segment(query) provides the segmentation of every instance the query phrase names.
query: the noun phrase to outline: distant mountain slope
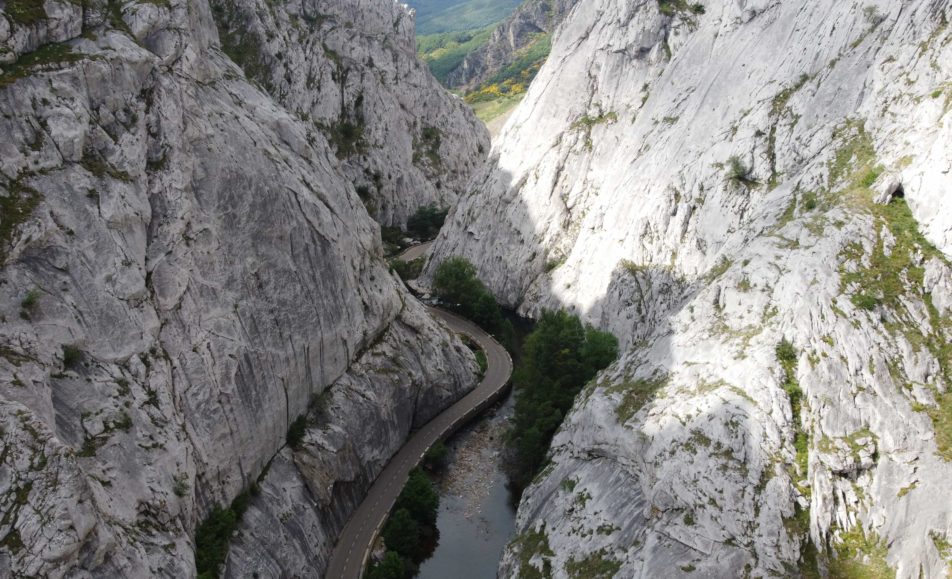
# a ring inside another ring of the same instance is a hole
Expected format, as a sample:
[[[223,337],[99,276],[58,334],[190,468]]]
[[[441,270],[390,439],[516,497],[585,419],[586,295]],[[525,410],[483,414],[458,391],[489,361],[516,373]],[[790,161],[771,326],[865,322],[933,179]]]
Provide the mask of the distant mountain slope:
[[[431,71],[445,86],[462,91],[481,119],[487,122],[508,111],[519,102],[527,87],[547,58],[551,44],[551,34],[578,0],[524,0],[518,9],[497,25],[482,28],[423,35],[423,25],[418,24],[418,54],[428,65]],[[428,13],[418,14],[418,23],[428,20]]]
[[[487,42],[470,53],[451,71],[441,80],[451,87],[472,91],[483,85],[501,82],[508,78],[517,78],[522,70],[538,66],[548,55],[549,35],[575,5],[578,0],[526,0],[513,14],[496,28]]]
[[[493,25],[502,21],[508,16],[521,4],[523,0],[407,0],[408,5],[417,11],[417,34],[427,35],[478,29]]]

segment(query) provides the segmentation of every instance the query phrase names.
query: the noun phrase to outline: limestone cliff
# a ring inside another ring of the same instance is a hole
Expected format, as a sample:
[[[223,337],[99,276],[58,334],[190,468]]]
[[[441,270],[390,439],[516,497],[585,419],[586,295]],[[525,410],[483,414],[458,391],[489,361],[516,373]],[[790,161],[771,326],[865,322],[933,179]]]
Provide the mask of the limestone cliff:
[[[262,492],[248,516],[267,510],[267,489],[305,486],[316,510],[309,514],[309,533],[331,537],[408,431],[463,394],[475,381],[475,361],[454,336],[428,318],[383,263],[378,229],[355,190],[353,176],[320,130],[291,107],[293,86],[278,98],[252,83],[221,49],[212,8],[204,1],[91,2],[7,0],[0,24],[0,298],[0,576],[193,577],[193,530],[215,504],[226,504],[261,477]],[[404,70],[387,68],[388,94],[449,103],[449,97],[420,96],[417,84],[403,86]],[[309,425],[300,452],[282,450],[290,423],[307,412]],[[389,0],[361,3],[366,19],[385,22],[400,15]],[[471,125],[471,117],[448,104],[443,122],[456,128]],[[310,575],[321,573],[323,545],[311,544],[316,553],[304,563]],[[417,136],[401,124],[390,129],[393,139],[409,142]],[[256,548],[255,536],[243,534],[237,556]],[[277,533],[291,519],[279,519],[262,533]],[[394,174],[415,170],[394,159]],[[389,42],[382,29],[372,29],[382,46]],[[351,75],[374,74],[354,63]],[[390,62],[370,49],[365,57]]]
[[[550,58],[493,149],[490,164],[449,218],[429,266],[454,253],[468,257],[497,297],[531,315],[543,308],[566,307],[622,338],[624,356],[585,390],[554,441],[550,465],[522,499],[519,532],[501,567],[504,577],[532,567],[562,578],[592,567],[629,577],[810,575],[811,569],[864,576],[891,569],[901,578],[947,576],[952,554],[952,505],[936,498],[949,495],[952,472],[952,360],[949,349],[952,296],[952,176],[952,5],[946,0],[839,2],[832,1],[718,0],[704,2],[594,0],[578,4],[556,34]]]
[[[279,10],[266,0],[211,0],[225,52],[243,67],[248,76],[265,88],[280,104],[306,124],[312,124],[330,140],[347,178],[353,183],[372,216],[382,224],[401,226],[420,206],[434,204],[448,209],[464,191],[475,168],[481,163],[489,149],[489,135],[463,101],[443,90],[417,57],[413,18],[403,4],[387,0],[305,0],[282,4]]]

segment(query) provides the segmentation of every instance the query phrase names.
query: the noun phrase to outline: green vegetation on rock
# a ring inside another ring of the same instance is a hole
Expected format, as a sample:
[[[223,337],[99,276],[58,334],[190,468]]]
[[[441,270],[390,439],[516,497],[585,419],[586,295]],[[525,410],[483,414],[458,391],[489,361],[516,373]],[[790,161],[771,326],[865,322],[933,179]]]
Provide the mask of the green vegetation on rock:
[[[625,424],[639,412],[668,382],[668,378],[664,376],[644,379],[624,380],[609,387],[607,393],[621,393],[621,400],[615,410],[616,416],[620,424]]]
[[[216,579],[220,576],[221,568],[227,556],[230,539],[247,508],[253,495],[259,493],[257,484],[253,484],[251,488],[237,496],[228,508],[215,506],[196,530],[195,539],[195,559],[197,575],[197,579]]]
[[[513,376],[516,394],[516,403],[512,429],[507,437],[511,452],[506,463],[511,485],[515,493],[521,493],[542,468],[551,440],[585,384],[614,361],[618,353],[618,340],[610,334],[582,324],[578,318],[564,311],[544,311],[540,317],[535,329],[525,340],[521,360]]]
[[[40,195],[36,190],[24,185],[19,181],[14,181],[9,185],[5,196],[0,196],[0,264],[4,264],[7,259],[7,253],[21,225],[27,221],[40,201]]]
[[[610,579],[616,576],[621,567],[621,562],[611,558],[608,554],[606,549],[602,549],[590,554],[580,560],[570,559],[565,566],[565,571],[571,579]]]
[[[519,571],[518,578],[523,579],[546,579],[552,577],[552,568],[550,558],[555,556],[549,544],[544,525],[537,530],[531,530],[517,536],[510,545],[518,555]],[[541,562],[541,570],[532,560],[538,558]]]
[[[949,384],[952,380],[952,320],[940,314],[924,287],[925,265],[928,260],[938,260],[948,266],[950,262],[919,231],[918,224],[904,198],[897,194],[885,204],[874,203],[871,188],[885,169],[878,161],[872,141],[862,122],[847,122],[834,136],[842,143],[829,167],[829,188],[838,192],[831,194],[834,200],[871,215],[876,238],[869,254],[861,243],[850,243],[840,254],[840,289],[858,309],[872,312],[883,311],[889,315],[878,315],[888,332],[894,335],[902,335],[916,351],[927,350],[937,361],[941,371],[939,378]],[[922,407],[933,420],[939,455],[952,462],[952,394],[933,386],[936,405]],[[920,318],[907,304],[921,302],[928,314],[928,324],[921,323]],[[901,369],[897,367],[891,373],[896,381],[904,380]]]
[[[47,18],[43,0],[7,0],[5,10],[6,14],[12,19],[14,23],[22,25],[30,25]]]
[[[888,550],[886,542],[873,532],[867,533],[860,524],[849,531],[841,534],[839,542],[835,544],[833,556],[829,562],[829,576],[838,579],[894,579],[896,574],[886,561]]]

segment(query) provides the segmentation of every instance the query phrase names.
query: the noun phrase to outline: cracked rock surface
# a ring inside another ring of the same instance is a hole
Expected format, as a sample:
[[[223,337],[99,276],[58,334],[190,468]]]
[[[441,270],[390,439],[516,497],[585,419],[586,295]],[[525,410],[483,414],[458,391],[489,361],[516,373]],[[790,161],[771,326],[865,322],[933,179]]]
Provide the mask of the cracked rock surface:
[[[282,562],[305,576],[321,574],[329,540],[406,434],[475,385],[476,361],[454,336],[428,318],[383,262],[379,230],[359,196],[351,172],[321,130],[291,107],[293,86],[279,97],[252,81],[221,49],[215,11],[204,0],[78,4],[50,0],[29,12],[30,2],[7,2],[0,24],[0,353],[0,576],[97,577],[195,576],[193,531],[215,505],[226,505],[260,478],[264,492],[255,499],[235,548],[236,561],[283,535],[314,540]],[[410,16],[387,0],[362,2],[363,19],[351,25],[385,43],[405,44],[406,32],[381,25]],[[458,128],[472,121],[446,94],[420,97],[433,83],[402,85],[405,74],[389,68],[388,89],[406,100],[428,98],[446,104],[442,123]],[[289,425],[306,413],[308,428],[299,451],[284,448]],[[316,508],[305,515],[283,517],[285,501],[304,497]],[[393,125],[390,135],[409,143],[414,138],[407,125]],[[417,171],[395,158],[394,172]],[[354,63],[351,74],[372,73]]]
[[[883,568],[901,578],[949,576],[952,508],[946,500],[952,475],[950,315],[952,236],[952,114],[952,4],[943,0],[797,3],[772,0],[713,0],[698,14],[685,2],[594,0],[578,4],[555,33],[551,56],[503,131],[475,185],[448,218],[424,277],[447,255],[465,255],[499,299],[527,315],[562,306],[621,338],[624,354],[583,391],[553,443],[550,464],[522,498],[516,538],[499,568],[502,576],[540,572],[557,577],[575,576],[582,568],[612,571],[623,577],[733,577],[796,576],[816,569],[836,575],[848,567],[866,577]]]

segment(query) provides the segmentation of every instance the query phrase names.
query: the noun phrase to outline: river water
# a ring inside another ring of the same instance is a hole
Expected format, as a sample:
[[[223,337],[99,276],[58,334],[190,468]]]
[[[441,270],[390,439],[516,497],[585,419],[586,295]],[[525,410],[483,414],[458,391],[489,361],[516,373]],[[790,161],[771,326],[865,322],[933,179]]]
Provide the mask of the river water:
[[[503,437],[513,410],[512,394],[483,417],[453,436],[446,444],[450,455],[440,483],[440,510],[438,516],[439,542],[431,558],[421,564],[418,577],[424,579],[493,579],[505,547],[512,537],[515,523],[515,511],[512,506],[502,466]]]

